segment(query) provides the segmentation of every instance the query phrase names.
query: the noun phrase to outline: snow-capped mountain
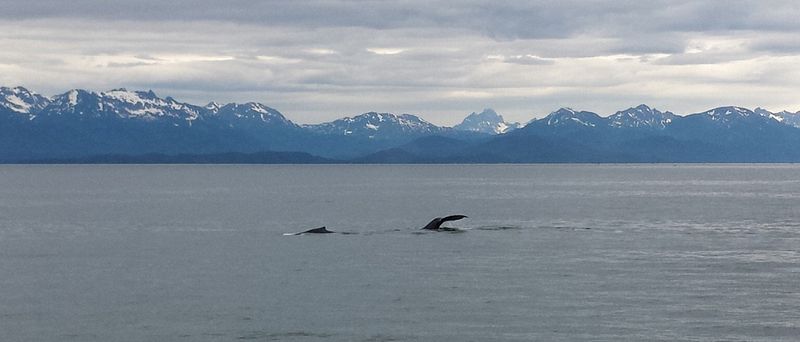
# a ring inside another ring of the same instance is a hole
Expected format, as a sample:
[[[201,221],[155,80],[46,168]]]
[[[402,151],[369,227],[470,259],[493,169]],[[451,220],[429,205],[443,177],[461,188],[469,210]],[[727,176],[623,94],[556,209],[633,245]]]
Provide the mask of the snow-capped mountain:
[[[29,90],[23,87],[16,87],[12,88],[4,87],[0,87],[0,109],[4,109],[15,114],[19,114],[30,120],[35,114],[44,108],[49,104],[50,100],[43,96]]]
[[[418,135],[427,135],[441,133],[444,129],[426,121],[414,115],[408,114],[397,115],[390,113],[384,113],[371,112],[352,117],[347,117],[326,123],[311,125],[305,125],[304,127],[316,133],[323,134],[346,136],[359,136],[373,138],[389,138],[401,135],[417,136]]]
[[[636,107],[627,109],[623,111],[619,111],[607,118],[611,126],[621,128],[625,127],[630,128],[647,128],[662,129],[671,123],[677,116],[670,112],[662,112],[643,104]]]
[[[217,103],[208,104],[205,108],[213,113],[219,118],[225,121],[230,127],[251,125],[262,126],[285,127],[291,127],[296,128],[297,126],[278,111],[263,104],[252,102],[242,104],[232,103],[220,107]]]
[[[99,95],[97,93],[79,89],[74,89],[64,93],[53,97],[49,105],[39,112],[35,121],[38,122],[45,120],[60,118],[79,118],[90,117],[97,118],[102,117],[102,106]]]
[[[541,119],[533,121],[538,125],[554,127],[595,127],[634,128],[663,129],[679,116],[669,112],[661,112],[644,104],[621,111],[619,111],[612,115],[604,118],[595,113],[586,111],[576,111],[570,108],[562,108]]]
[[[192,121],[197,120],[203,113],[204,109],[193,105],[179,102],[169,97],[163,99],[159,97],[152,91],[129,91],[125,89],[116,89],[99,93],[78,89],[74,89],[54,97],[49,105],[42,110],[37,120],[77,118],[84,119],[112,119],[133,120],[153,122],[157,121],[170,122],[174,124],[184,123],[190,125]]]
[[[474,112],[469,115],[459,124],[452,127],[457,130],[470,131],[491,134],[501,134],[511,131],[520,127],[520,123],[510,123],[505,121],[501,115],[497,114],[494,110],[488,108],[479,113]]]
[[[562,108],[552,113],[542,119],[534,121],[537,122],[541,122],[548,126],[557,127],[574,126],[597,127],[604,125],[604,119],[595,113],[586,111],[576,111],[570,108]]]
[[[260,103],[250,102],[243,104],[232,103],[224,105],[213,103],[203,107],[177,101],[170,97],[163,98],[159,97],[152,91],[130,91],[123,88],[99,93],[76,89],[54,97],[47,107],[43,108],[40,113],[40,120],[59,118],[100,119],[112,119],[150,122],[159,123],[168,123],[173,125],[190,126],[196,121],[220,121],[228,127],[271,126],[297,126],[276,110]]]
[[[202,106],[179,102],[170,97],[162,98],[151,91],[132,91],[121,89],[99,92],[76,89],[48,98],[21,87],[0,89],[0,162],[40,160],[51,158],[77,158],[110,154],[127,155],[160,154],[251,153],[265,151],[299,151],[330,158],[355,161],[360,157],[375,153],[391,160],[409,162],[647,162],[685,161],[692,162],[800,162],[800,114],[786,111],[775,113],[759,108],[754,111],[740,107],[721,107],[683,117],[641,105],[603,118],[592,112],[563,108],[508,134],[488,135],[505,132],[514,127],[491,109],[471,114],[454,128],[436,126],[414,115],[371,112],[320,124],[298,126],[275,109],[256,102],[223,104],[212,103]]]
[[[152,91],[129,91],[123,88],[101,93],[102,103],[106,110],[112,112],[122,118],[148,120],[154,120],[166,117],[182,119],[188,121],[196,120],[202,113],[202,109],[196,106],[178,102],[169,96],[165,99],[160,98]]]
[[[757,115],[752,111],[745,108],[733,106],[728,106],[726,107],[718,107],[702,113],[701,114],[713,121],[722,124],[729,124],[738,120],[746,119],[759,118],[764,116]]]
[[[764,117],[768,117],[779,122],[795,127],[800,128],[800,111],[793,113],[785,110],[780,112],[775,113],[759,107],[754,110],[755,115],[756,114]]]

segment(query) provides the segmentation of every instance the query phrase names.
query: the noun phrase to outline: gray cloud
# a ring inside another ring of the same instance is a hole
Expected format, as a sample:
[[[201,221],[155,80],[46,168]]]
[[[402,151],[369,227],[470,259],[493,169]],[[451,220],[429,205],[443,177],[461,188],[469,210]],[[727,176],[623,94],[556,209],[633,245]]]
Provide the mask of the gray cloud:
[[[699,112],[709,107],[732,103],[799,110],[800,102],[795,95],[800,88],[795,65],[800,62],[800,3],[792,1],[604,1],[594,0],[538,1],[405,1],[309,1],[113,0],[37,1],[23,2],[0,0],[0,84],[24,85],[49,95],[77,87],[101,90],[122,87],[150,89],[191,102],[260,100],[282,111],[298,122],[315,122],[372,110],[420,113],[434,122],[452,124],[468,113],[489,105],[511,120],[526,121],[563,105],[595,110],[605,114],[644,102],[681,113]]]
[[[748,0],[738,1],[721,0],[713,1],[669,0],[640,1],[592,0],[533,1],[524,0],[502,2],[467,0],[454,5],[447,0],[368,1],[320,0],[313,1],[203,0],[174,0],[170,1],[150,0],[74,0],[67,3],[60,0],[43,0],[24,2],[3,0],[0,16],[7,19],[76,18],[87,20],[129,20],[149,22],[180,22],[203,21],[246,23],[255,25],[312,28],[341,27],[358,27],[374,29],[390,29],[415,27],[468,29],[501,39],[563,38],[579,34],[607,36],[640,34],[646,32],[662,33],[667,31],[694,32],[741,30],[794,31],[800,27],[795,15],[800,11],[800,4],[793,1]]]

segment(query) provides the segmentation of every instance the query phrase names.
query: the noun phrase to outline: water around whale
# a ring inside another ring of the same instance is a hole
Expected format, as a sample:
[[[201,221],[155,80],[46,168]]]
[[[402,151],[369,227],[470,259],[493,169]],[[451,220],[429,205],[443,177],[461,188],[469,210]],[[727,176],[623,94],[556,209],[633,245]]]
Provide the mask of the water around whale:
[[[238,166],[234,165],[42,166],[0,166],[0,341],[220,341],[243,340],[334,341],[710,341],[714,340],[794,341],[800,333],[797,288],[800,265],[800,225],[797,221],[800,196],[800,165],[378,165]],[[431,218],[450,213],[466,213],[471,219],[458,221],[461,234],[442,234],[418,229]],[[282,234],[322,224],[341,234],[287,238]]]

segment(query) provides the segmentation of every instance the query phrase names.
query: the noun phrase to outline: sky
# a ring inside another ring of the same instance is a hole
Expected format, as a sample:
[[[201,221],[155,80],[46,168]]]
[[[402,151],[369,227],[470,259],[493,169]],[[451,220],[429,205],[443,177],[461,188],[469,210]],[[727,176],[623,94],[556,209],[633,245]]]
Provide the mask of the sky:
[[[119,88],[154,90],[161,96],[197,104],[254,101],[276,108],[297,123],[316,123],[372,111],[416,114],[436,124],[453,125],[469,113],[491,107],[510,121],[526,122],[563,107],[594,111],[604,116],[642,103],[679,114],[689,114],[724,105],[800,111],[800,1],[661,1],[631,0],[534,1],[462,0],[380,1],[122,0],[0,0],[0,86],[22,86],[49,96],[77,88],[101,91]]]

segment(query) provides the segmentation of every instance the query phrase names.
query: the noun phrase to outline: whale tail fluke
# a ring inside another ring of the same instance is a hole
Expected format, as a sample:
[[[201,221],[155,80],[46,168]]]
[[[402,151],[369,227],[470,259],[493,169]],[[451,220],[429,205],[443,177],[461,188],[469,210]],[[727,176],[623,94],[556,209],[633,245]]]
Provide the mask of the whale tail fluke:
[[[438,217],[429,222],[426,226],[421,229],[426,230],[441,230],[442,228],[441,226],[444,222],[460,220],[468,217],[465,215],[451,215],[444,217]]]
[[[460,220],[468,217],[465,215],[450,215],[452,216],[447,216],[443,218],[442,217],[442,222],[453,221]]]

